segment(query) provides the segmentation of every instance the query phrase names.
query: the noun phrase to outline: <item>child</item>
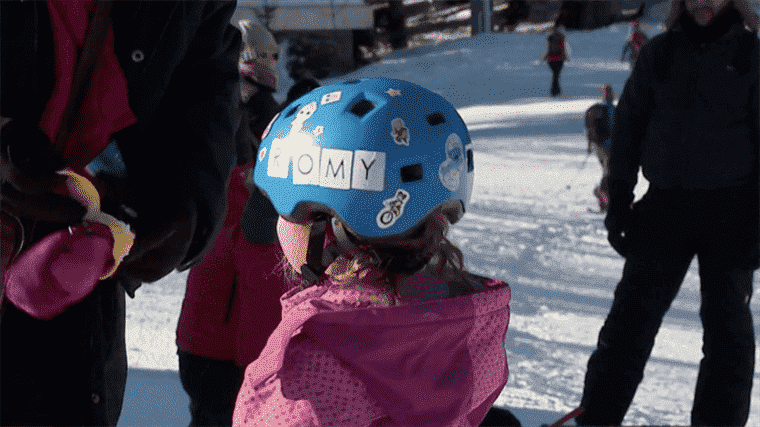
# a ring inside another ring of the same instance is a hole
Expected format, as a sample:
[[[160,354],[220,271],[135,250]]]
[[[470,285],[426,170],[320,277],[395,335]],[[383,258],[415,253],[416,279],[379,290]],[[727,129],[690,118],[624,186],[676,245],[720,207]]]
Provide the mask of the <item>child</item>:
[[[587,153],[591,155],[592,151],[597,156],[602,167],[602,177],[599,185],[594,188],[594,194],[599,201],[600,213],[606,213],[609,205],[609,163],[611,147],[612,128],[614,124],[615,105],[614,104],[614,93],[611,85],[605,84],[602,90],[603,97],[603,101],[593,105],[585,112],[585,126],[587,130],[588,144]]]
[[[237,393],[241,385],[245,367],[258,357],[269,335],[280,322],[279,297],[287,288],[279,267],[282,256],[276,236],[277,215],[268,199],[247,179],[256,162],[253,156],[260,141],[258,137],[279,108],[271,93],[276,89],[276,62],[271,61],[276,45],[272,36],[254,18],[232,22],[242,33],[244,42],[240,57],[242,119],[238,136],[237,166],[232,171],[227,189],[227,214],[222,230],[209,253],[188,274],[186,291],[177,327],[176,339],[181,383],[190,400],[191,426],[230,426]],[[240,326],[256,324],[255,333]],[[247,227],[240,226],[247,219]]]
[[[643,46],[649,39],[647,35],[642,30],[638,21],[634,20],[631,25],[632,31],[628,39],[624,45],[621,57],[621,62],[625,60],[627,53],[629,57],[630,68],[632,71],[635,66],[636,61]]]
[[[282,321],[269,338],[259,358],[249,365],[233,413],[234,426],[280,425],[289,426],[478,426],[508,381],[505,338],[509,317],[510,288],[504,282],[472,275],[465,270],[461,252],[445,237],[449,226],[462,218],[471,194],[474,177],[472,147],[468,132],[456,110],[441,96],[402,80],[378,78],[347,81],[315,89],[287,106],[270,125],[259,148],[255,182],[266,193],[279,213],[278,234],[294,284],[282,297]]]

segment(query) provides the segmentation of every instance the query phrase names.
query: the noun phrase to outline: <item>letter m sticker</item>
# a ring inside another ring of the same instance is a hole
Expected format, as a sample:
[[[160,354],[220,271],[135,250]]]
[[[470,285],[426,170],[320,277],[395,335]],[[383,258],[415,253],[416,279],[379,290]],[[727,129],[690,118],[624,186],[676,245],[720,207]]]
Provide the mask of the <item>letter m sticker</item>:
[[[329,188],[333,188],[346,190],[350,189],[352,168],[353,164],[352,162],[353,152],[348,150],[330,149],[324,148],[322,152],[320,176],[320,186]]]

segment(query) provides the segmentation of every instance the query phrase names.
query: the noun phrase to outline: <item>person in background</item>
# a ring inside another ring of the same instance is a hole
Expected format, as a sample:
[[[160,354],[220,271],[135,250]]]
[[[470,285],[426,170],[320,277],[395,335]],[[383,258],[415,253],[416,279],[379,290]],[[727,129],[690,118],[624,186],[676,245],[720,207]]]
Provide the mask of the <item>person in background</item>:
[[[286,97],[286,99],[283,104],[283,108],[290,104],[293,101],[313,90],[321,86],[320,82],[309,74],[306,74],[294,82],[294,83],[288,91]]]
[[[552,82],[550,91],[551,97],[556,97],[561,94],[560,77],[564,62],[569,59],[569,46],[566,39],[566,36],[561,25],[555,25],[552,31],[547,38],[547,50],[542,61],[548,64],[552,72]]]
[[[629,59],[630,69],[633,70],[642,47],[649,39],[648,37],[641,28],[638,20],[633,20],[631,24],[632,31],[625,44],[624,45],[621,56],[621,62],[625,60],[626,54],[629,54]]]
[[[596,348],[589,359],[581,405],[586,411],[576,419],[578,425],[620,425],[639,385],[664,315],[676,296],[695,255],[698,259],[701,297],[700,317],[703,325],[702,359],[699,367],[691,416],[691,426],[742,426],[748,421],[755,362],[755,336],[750,302],[753,291],[753,274],[760,264],[759,236],[758,151],[760,131],[758,17],[744,0],[672,0],[665,31],[644,46],[616,108],[610,163],[610,203],[605,221],[610,245],[626,259],[609,313],[599,334]],[[648,192],[635,204],[633,192],[640,167],[649,184]]]
[[[238,165],[233,171],[228,188],[228,210],[222,232],[208,255],[188,273],[186,292],[177,327],[177,338],[180,378],[183,386],[190,399],[191,426],[228,426],[232,424],[232,414],[245,367],[257,357],[268,337],[280,321],[280,296],[287,290],[284,277],[278,269],[282,261],[282,252],[276,237],[276,222],[278,215],[267,198],[253,185],[250,175],[257,163],[252,153],[257,152],[261,134],[280,108],[272,96],[277,87],[277,47],[272,37],[260,23],[250,18],[232,22],[243,35],[243,48],[240,53],[239,68],[241,80],[240,103],[244,113],[238,134]],[[244,218],[248,225],[243,228]]]
[[[29,306],[18,306],[9,296],[3,300],[0,328],[0,414],[2,425],[116,425],[121,411],[127,373],[125,334],[125,291],[132,297],[141,283],[157,281],[175,269],[188,269],[208,252],[221,227],[226,209],[226,184],[235,160],[235,133],[240,117],[235,105],[238,88],[236,62],[241,37],[229,23],[235,2],[155,2],[65,1],[50,0],[45,2],[0,2],[0,89],[0,139],[3,275],[11,271],[34,250],[43,250],[46,237],[67,235],[80,228],[90,211],[70,197],[69,178],[75,174],[96,190],[99,211],[125,223],[136,237],[129,253],[109,278],[86,283],[68,280],[72,275],[87,274],[92,254],[78,247],[45,254],[53,257],[39,267],[59,271],[63,276],[51,276],[27,270],[24,282],[2,281],[16,295],[32,296]],[[112,180],[89,166],[104,153],[117,168]],[[49,305],[61,306],[63,311],[47,319],[35,316]],[[111,244],[117,235],[107,235]]]
[[[587,130],[588,143],[587,154],[595,153],[602,167],[602,176],[600,184],[594,188],[594,195],[598,199],[601,213],[606,213],[609,202],[609,164],[611,145],[612,128],[614,124],[614,116],[615,112],[614,99],[614,93],[611,85],[605,84],[603,88],[603,101],[593,105],[585,112],[585,126]]]
[[[233,417],[233,425],[270,425],[293,426],[316,425],[376,426],[385,425],[479,425],[507,382],[508,370],[504,342],[509,316],[510,287],[501,281],[472,275],[465,270],[461,252],[445,237],[450,226],[461,218],[471,195],[474,169],[469,133],[455,109],[442,97],[417,85],[396,79],[374,78],[319,87],[298,99],[273,122],[260,147],[254,178],[280,214],[277,230],[292,281],[290,290],[282,296],[282,319],[259,357],[247,367]],[[308,168],[320,157],[320,171]]]
[[[278,69],[279,48],[273,36],[253,15],[245,19],[240,20],[237,25],[241,31],[244,42],[244,46],[239,63],[239,69],[241,77],[241,96],[244,114],[248,116],[244,120],[247,125],[247,129],[252,133],[251,137],[260,140],[261,135],[269,122],[279,111],[281,107],[273,96],[277,89],[279,80]]]

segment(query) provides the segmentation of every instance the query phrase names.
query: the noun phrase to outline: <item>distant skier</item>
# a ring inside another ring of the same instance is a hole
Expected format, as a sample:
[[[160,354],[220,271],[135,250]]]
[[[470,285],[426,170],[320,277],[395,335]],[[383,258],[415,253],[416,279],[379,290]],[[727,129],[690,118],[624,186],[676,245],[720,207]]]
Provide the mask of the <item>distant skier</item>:
[[[602,178],[599,186],[594,188],[594,195],[599,199],[600,212],[606,213],[609,201],[609,187],[608,183],[609,171],[609,162],[611,146],[611,132],[614,121],[614,93],[611,85],[606,84],[603,89],[603,102],[592,105],[585,113],[585,126],[587,130],[588,144],[587,150],[588,154],[594,153],[598,158],[602,167]]]
[[[644,33],[637,19],[631,22],[632,32],[624,45],[621,57],[621,62],[625,60],[626,56],[628,56],[631,70],[633,69],[642,47],[649,40],[648,36]]]
[[[547,39],[547,50],[543,58],[543,62],[548,64],[553,73],[551,90],[550,91],[552,98],[561,95],[561,89],[559,81],[561,70],[565,61],[568,59],[569,49],[562,25],[556,25]]]

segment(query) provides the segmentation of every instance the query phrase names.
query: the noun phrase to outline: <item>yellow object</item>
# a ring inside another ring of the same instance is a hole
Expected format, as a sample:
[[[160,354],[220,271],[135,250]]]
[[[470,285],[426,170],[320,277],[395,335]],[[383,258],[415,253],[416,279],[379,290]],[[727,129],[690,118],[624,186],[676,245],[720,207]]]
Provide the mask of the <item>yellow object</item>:
[[[134,242],[135,235],[130,229],[128,224],[106,213],[100,211],[100,197],[96,188],[89,179],[68,169],[57,172],[67,177],[66,182],[68,191],[73,198],[81,203],[87,208],[87,212],[84,217],[85,221],[97,223],[108,226],[114,240],[113,253],[113,257],[115,261],[113,267],[104,275],[99,280],[103,280],[113,275],[124,258],[129,252]]]

